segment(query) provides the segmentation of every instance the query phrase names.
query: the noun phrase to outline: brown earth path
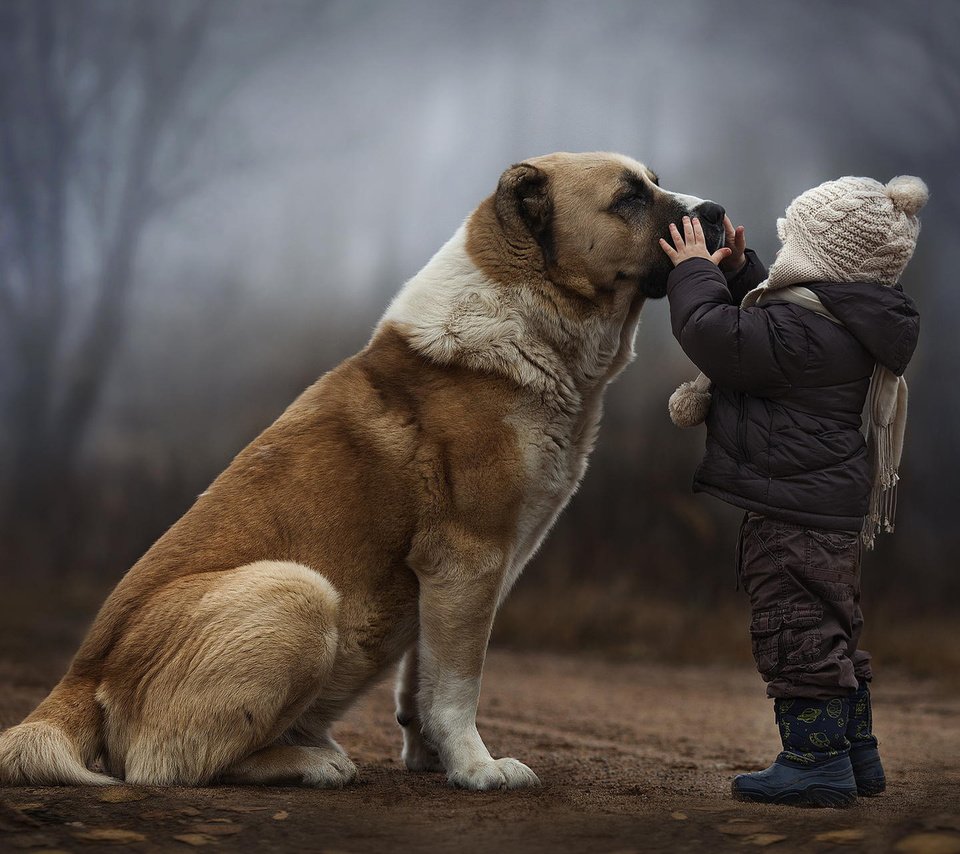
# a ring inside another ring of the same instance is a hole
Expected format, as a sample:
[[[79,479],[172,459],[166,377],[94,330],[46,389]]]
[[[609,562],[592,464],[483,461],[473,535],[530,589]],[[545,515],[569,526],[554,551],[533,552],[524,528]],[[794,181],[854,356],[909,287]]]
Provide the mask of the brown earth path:
[[[777,750],[770,705],[755,674],[747,668],[697,668],[609,662],[589,658],[493,651],[485,675],[479,726],[493,754],[519,757],[536,769],[544,784],[540,790],[502,793],[470,793],[448,789],[441,774],[407,774],[398,758],[399,732],[393,718],[389,683],[378,686],[359,703],[334,733],[360,767],[361,782],[341,792],[288,788],[116,789],[62,788],[0,789],[0,851],[183,851],[205,846],[225,851],[430,852],[594,851],[598,852],[718,850],[844,851],[960,852],[960,699],[933,683],[890,674],[875,686],[876,721],[891,782],[888,793],[845,810],[805,810],[738,804],[728,796],[731,775],[767,764]],[[0,727],[15,723],[42,697],[64,663],[55,626],[45,638],[58,652],[32,647],[23,635],[0,632]]]

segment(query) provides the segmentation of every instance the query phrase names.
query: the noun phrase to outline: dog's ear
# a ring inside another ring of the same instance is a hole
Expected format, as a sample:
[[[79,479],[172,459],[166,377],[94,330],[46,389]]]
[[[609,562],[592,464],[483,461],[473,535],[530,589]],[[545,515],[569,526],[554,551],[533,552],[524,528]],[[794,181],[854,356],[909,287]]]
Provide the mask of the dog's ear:
[[[545,260],[548,265],[553,261],[551,230],[553,210],[547,174],[529,163],[520,163],[509,168],[501,175],[495,198],[495,207],[498,219],[506,232],[526,231],[537,241],[544,253]]]

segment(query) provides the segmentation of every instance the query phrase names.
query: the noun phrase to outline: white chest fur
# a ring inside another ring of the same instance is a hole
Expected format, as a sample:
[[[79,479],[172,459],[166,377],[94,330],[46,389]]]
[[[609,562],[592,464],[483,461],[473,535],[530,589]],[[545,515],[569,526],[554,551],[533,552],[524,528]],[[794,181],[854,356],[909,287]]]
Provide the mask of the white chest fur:
[[[515,431],[525,465],[527,490],[518,521],[514,558],[502,585],[498,604],[502,603],[525,566],[536,552],[559,515],[577,489],[585,473],[598,431],[603,409],[603,397],[609,382],[618,375],[634,356],[633,345],[643,301],[639,295],[635,295],[625,309],[616,332],[617,344],[615,352],[593,384],[580,395],[576,411],[561,412],[542,406],[530,405],[520,408],[510,422]]]
[[[381,322],[398,324],[414,348],[441,364],[455,363],[509,377],[519,385],[516,408],[507,420],[518,441],[525,477],[524,499],[517,523],[513,553],[499,596],[502,601],[574,492],[585,471],[599,425],[605,388],[633,357],[633,341],[643,300],[639,295],[624,293],[605,319],[592,317],[576,328],[583,340],[564,341],[566,356],[562,358],[551,335],[551,317],[542,313],[533,318],[534,304],[521,290],[492,281],[474,264],[466,249],[466,229],[463,225],[418,274],[409,281],[388,308]],[[570,365],[570,351],[582,353],[581,363]],[[571,327],[569,322],[557,325],[556,334]]]

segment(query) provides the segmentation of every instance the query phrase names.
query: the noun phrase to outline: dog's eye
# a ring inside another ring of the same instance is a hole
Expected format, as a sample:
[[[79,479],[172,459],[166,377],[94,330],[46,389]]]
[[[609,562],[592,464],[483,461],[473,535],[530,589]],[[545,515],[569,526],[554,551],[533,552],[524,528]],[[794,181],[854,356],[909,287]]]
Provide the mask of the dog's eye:
[[[644,184],[634,184],[622,192],[613,202],[610,207],[610,212],[622,217],[636,215],[645,208],[650,201],[651,195],[649,189]]]

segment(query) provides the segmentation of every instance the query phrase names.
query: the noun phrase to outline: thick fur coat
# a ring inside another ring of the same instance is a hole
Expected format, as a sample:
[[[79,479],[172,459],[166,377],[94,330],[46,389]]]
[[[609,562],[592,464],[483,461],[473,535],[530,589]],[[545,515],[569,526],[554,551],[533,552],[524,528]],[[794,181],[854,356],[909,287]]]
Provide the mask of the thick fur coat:
[[[398,660],[397,717],[403,731],[403,756],[410,769],[442,768],[455,785],[481,790],[535,785],[538,777],[516,758],[493,759],[476,729],[476,711],[487,641],[497,608],[581,480],[599,426],[603,390],[630,360],[643,299],[664,294],[669,265],[656,240],[701,201],[661,190],[651,170],[626,156],[602,154],[554,154],[508,168],[495,191],[397,296],[364,349],[317,381],[239,455],[192,507],[128,572],[105,603],[67,674],[25,722],[0,735],[0,784],[105,784],[117,779],[152,785],[202,785],[217,781],[341,786],[354,779],[356,768],[330,736],[329,728],[359,694]]]

